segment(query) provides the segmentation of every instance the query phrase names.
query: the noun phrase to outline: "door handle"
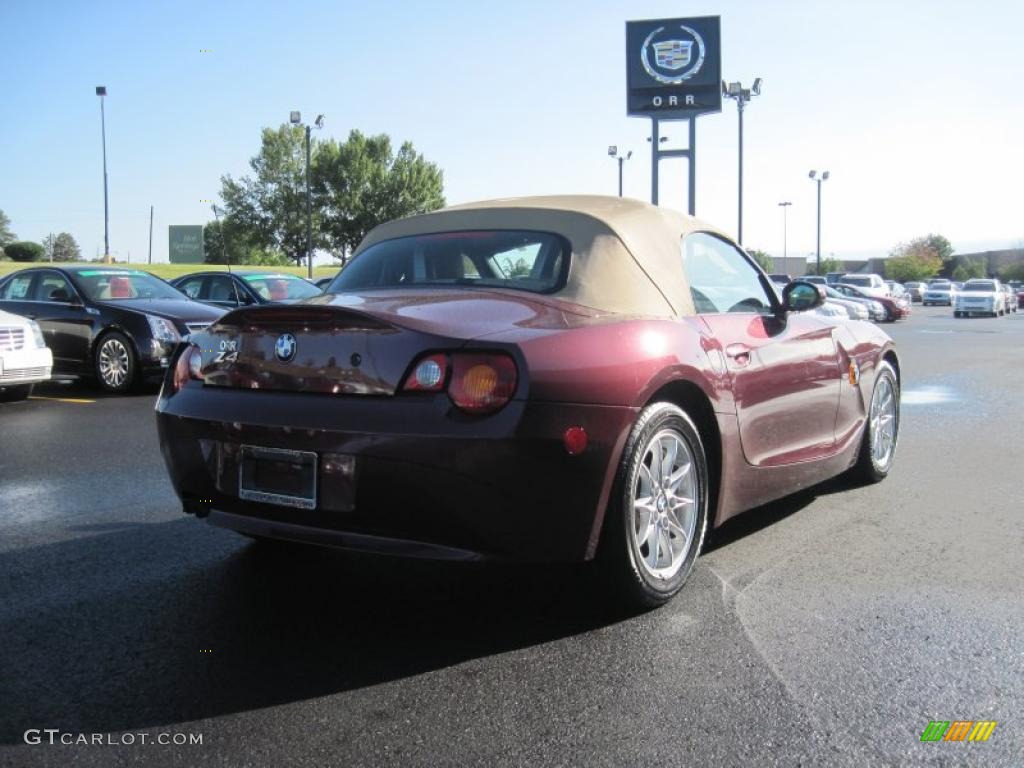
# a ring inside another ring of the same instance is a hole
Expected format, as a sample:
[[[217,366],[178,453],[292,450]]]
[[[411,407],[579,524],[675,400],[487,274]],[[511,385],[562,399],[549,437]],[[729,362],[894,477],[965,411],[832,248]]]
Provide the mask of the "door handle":
[[[736,365],[744,366],[748,364],[750,360],[750,349],[747,345],[740,343],[735,343],[726,347],[725,351],[727,356],[735,361]]]

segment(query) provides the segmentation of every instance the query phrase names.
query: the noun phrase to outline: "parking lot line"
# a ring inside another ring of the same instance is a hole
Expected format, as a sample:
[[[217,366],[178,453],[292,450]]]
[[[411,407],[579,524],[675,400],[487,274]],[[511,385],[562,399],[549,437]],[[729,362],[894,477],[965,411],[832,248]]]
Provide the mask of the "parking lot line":
[[[87,404],[95,403],[96,401],[91,399],[69,398],[38,396],[33,395],[28,399],[37,400],[47,400],[70,403]]]

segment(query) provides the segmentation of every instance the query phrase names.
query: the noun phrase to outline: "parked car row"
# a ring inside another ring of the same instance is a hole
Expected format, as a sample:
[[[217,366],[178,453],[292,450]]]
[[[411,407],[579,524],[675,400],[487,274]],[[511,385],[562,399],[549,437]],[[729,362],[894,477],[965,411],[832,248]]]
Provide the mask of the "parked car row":
[[[818,285],[825,289],[826,305],[838,306],[850,319],[869,320],[876,322],[891,322],[909,316],[911,310],[909,297],[900,285],[898,289],[892,289],[876,275],[841,275],[839,279],[830,283],[827,276],[806,275],[796,279]]]
[[[23,269],[0,279],[0,400],[27,398],[34,384],[54,376],[95,379],[106,391],[121,393],[129,390],[140,380],[163,375],[176,345],[184,338],[205,328],[231,308],[268,303],[287,303],[321,294],[319,287],[294,275],[245,270],[231,274],[220,271],[197,272],[167,282],[143,270],[104,266],[48,266]]]

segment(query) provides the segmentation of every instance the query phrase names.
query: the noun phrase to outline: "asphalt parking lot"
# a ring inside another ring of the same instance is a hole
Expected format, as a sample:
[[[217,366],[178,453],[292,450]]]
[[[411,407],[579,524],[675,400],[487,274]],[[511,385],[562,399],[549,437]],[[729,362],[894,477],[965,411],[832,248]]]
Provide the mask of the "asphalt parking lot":
[[[903,367],[903,420],[896,467],[887,482],[867,488],[834,481],[749,513],[716,532],[684,591],[663,610],[624,616],[607,607],[584,569],[476,566],[406,562],[321,551],[276,552],[182,515],[165,474],[154,430],[154,387],[127,398],[109,398],[86,386],[48,385],[27,402],[0,406],[0,763],[15,765],[211,764],[288,765],[1020,765],[1024,751],[1024,578],[1021,470],[1024,465],[1024,315],[956,321],[949,308],[915,308],[911,319],[886,327],[899,345]],[[930,720],[994,720],[999,723],[986,743],[919,742]],[[26,745],[28,729],[133,737],[135,744]],[[142,745],[139,734],[201,733],[202,745]]]

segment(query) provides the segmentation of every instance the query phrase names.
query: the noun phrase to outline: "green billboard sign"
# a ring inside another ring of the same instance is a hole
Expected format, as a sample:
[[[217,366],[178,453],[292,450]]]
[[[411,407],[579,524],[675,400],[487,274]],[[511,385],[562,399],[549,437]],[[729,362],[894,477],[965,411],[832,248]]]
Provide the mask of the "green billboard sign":
[[[203,239],[203,225],[169,225],[169,260],[171,264],[182,263],[203,263],[205,259]]]

